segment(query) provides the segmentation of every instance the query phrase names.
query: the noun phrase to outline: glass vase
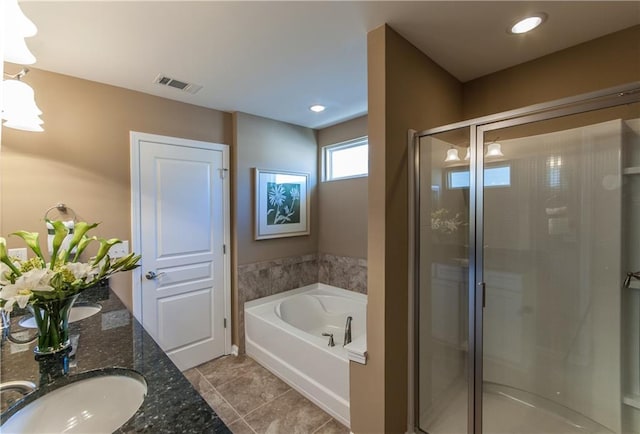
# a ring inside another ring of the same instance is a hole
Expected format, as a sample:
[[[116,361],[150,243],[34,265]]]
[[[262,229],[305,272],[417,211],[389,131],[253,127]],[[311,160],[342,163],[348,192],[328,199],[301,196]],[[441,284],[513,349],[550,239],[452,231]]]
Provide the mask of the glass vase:
[[[71,309],[79,294],[75,294],[65,298],[38,302],[28,305],[28,309],[33,315],[37,326],[38,332],[37,345],[33,351],[38,355],[54,354],[64,350],[70,346],[69,327],[69,316]]]

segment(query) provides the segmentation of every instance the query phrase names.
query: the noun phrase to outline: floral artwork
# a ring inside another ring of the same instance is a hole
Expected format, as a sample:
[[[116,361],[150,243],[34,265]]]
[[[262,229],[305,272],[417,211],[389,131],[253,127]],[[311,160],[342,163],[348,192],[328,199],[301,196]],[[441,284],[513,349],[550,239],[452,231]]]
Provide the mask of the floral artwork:
[[[299,185],[290,183],[280,184],[273,182],[267,182],[268,195],[267,224],[272,225],[292,223],[300,223],[300,192]]]
[[[255,240],[305,235],[309,235],[309,204],[307,195],[308,183],[308,174],[255,169],[255,198],[256,202],[255,229]]]

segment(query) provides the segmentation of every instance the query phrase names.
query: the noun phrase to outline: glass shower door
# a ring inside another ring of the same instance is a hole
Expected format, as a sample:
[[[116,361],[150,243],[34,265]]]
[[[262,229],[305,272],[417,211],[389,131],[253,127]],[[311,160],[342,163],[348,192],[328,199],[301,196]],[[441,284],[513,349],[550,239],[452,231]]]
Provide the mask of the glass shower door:
[[[613,110],[601,110],[602,117],[592,113],[524,124],[516,122],[478,128],[478,151],[484,154],[484,186],[480,192],[483,205],[482,256],[485,304],[482,324],[483,356],[482,433],[622,433],[621,402],[623,379],[621,369],[621,303],[624,260],[623,225],[627,206],[623,200],[625,159],[640,149],[638,124],[623,115],[635,109],[622,109],[623,117],[612,116]]]
[[[461,434],[468,432],[469,404],[468,370],[470,365],[468,332],[469,304],[468,291],[469,260],[470,160],[466,158],[469,147],[469,127],[444,133],[421,137],[418,146],[420,165],[417,204],[419,215],[419,248],[417,254],[417,264],[419,288],[416,295],[418,330],[419,339],[416,357],[418,397],[416,419],[419,429],[430,434],[456,433]]]

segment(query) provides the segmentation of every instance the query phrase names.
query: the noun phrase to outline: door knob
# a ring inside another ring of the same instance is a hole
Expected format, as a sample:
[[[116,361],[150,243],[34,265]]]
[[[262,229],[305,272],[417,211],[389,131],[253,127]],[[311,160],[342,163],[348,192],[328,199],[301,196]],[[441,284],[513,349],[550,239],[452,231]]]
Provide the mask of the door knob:
[[[151,280],[155,279],[160,276],[166,274],[163,272],[157,273],[153,271],[150,271],[145,274],[146,279]]]

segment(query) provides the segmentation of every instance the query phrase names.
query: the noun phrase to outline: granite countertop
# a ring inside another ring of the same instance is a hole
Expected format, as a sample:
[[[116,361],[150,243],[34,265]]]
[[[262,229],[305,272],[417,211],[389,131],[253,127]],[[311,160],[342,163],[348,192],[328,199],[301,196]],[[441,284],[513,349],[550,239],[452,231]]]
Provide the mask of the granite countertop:
[[[147,383],[147,396],[136,414],[115,433],[231,433],[226,426],[117,297],[108,287],[98,287],[84,291],[77,301],[97,303],[102,306],[102,311],[88,318],[70,324],[70,333],[73,347],[72,352],[58,357],[37,360],[33,352],[36,343],[19,345],[8,341],[2,342],[0,377],[1,382],[24,380],[34,382],[38,388],[34,393],[34,397],[43,393],[41,388],[46,385],[46,389],[67,383],[75,377],[98,375],[113,367],[132,369],[143,375]],[[12,329],[19,334],[32,334],[36,331],[21,332],[17,325],[20,316],[13,312],[12,317]],[[13,414],[15,408],[9,408],[5,415]]]

